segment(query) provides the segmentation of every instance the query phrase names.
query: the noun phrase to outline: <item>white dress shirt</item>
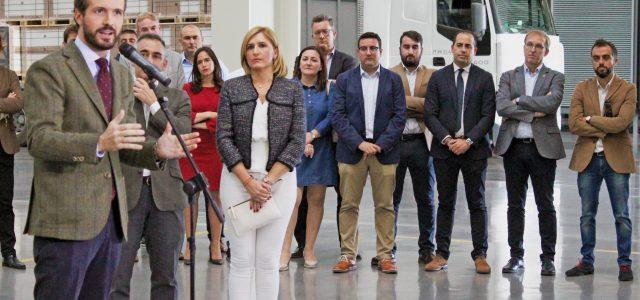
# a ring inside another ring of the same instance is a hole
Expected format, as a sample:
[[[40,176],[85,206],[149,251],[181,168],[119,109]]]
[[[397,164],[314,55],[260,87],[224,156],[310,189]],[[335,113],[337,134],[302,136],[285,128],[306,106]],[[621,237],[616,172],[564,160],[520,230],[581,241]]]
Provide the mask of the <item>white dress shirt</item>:
[[[533,96],[534,88],[540,73],[540,71],[543,65],[541,64],[536,68],[533,74],[525,64],[524,67],[525,89],[526,96]],[[515,138],[533,138],[533,134],[531,124],[530,122],[520,121],[516,129]],[[515,102],[519,101],[519,97],[517,101]]]
[[[376,106],[380,71],[380,65],[377,70],[371,76],[361,68],[361,80],[364,104],[365,116],[365,138],[372,139],[374,135],[374,127]]]
[[[250,171],[262,173],[266,174],[267,173],[266,169],[268,161],[269,148],[268,137],[268,110],[269,102],[265,100],[263,103],[258,99],[256,99],[256,108],[255,106],[252,127],[251,158],[251,166]]]
[[[461,128],[455,133],[455,137],[458,138],[459,137],[463,137],[465,132],[464,129],[464,109],[465,105],[463,99],[462,107],[460,108],[461,112],[461,118],[460,116],[461,124]],[[469,65],[463,68],[462,76],[464,83],[464,89],[465,93],[463,94],[466,94],[466,87],[468,82],[468,78],[471,64],[469,64]],[[453,62],[454,74],[454,80],[457,86],[457,82],[458,70],[462,69],[454,63]]]
[[[422,133],[422,131],[417,120],[414,118],[407,118],[404,130],[403,129],[403,134],[417,134]],[[414,96],[415,85],[417,74],[417,68],[412,71],[410,71],[407,67],[403,65],[408,82],[411,97]]]
[[[154,115],[159,111],[161,107],[159,103],[157,101],[150,105],[150,106],[146,104],[142,103],[145,121],[145,127],[148,127],[148,123],[149,121],[150,115]],[[147,169],[143,169],[143,177],[149,176],[151,175],[151,171]],[[141,101],[139,100],[134,100],[137,101]]]
[[[599,81],[596,79],[597,88],[598,88],[599,103],[600,107],[601,115],[604,115],[604,105],[608,91],[610,87],[613,80],[613,75],[612,77],[608,83],[603,87],[601,86]],[[604,151],[604,147],[603,144],[602,139],[598,139],[596,143],[596,146],[594,150],[594,153],[600,152]]]

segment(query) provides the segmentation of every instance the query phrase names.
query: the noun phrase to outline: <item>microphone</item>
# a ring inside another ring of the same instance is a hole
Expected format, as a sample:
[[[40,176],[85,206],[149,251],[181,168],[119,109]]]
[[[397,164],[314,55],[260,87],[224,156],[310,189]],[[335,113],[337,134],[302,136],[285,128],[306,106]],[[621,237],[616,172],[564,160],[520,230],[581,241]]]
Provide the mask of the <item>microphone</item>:
[[[119,48],[119,52],[128,59],[132,62],[138,66],[151,78],[156,80],[165,86],[167,86],[171,83],[171,79],[161,72],[156,66],[152,64],[148,61],[132,46],[124,42]]]

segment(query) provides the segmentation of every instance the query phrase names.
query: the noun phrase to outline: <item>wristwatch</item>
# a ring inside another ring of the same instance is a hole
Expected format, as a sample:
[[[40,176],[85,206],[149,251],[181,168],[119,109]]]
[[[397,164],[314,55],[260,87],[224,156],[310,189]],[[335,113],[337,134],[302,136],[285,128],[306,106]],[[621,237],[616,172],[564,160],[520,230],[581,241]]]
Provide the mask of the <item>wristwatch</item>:
[[[471,146],[473,143],[473,141],[469,138],[467,138],[466,141],[469,146]]]

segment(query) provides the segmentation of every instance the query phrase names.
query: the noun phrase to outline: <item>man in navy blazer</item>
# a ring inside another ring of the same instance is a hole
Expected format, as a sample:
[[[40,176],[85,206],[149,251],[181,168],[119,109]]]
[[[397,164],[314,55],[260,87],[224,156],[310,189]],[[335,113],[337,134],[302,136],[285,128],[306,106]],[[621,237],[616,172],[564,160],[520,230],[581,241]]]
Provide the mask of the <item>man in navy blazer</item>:
[[[491,154],[488,134],[493,125],[495,116],[495,89],[491,74],[472,64],[476,51],[476,41],[472,32],[462,31],[456,34],[451,50],[454,58],[454,63],[433,73],[428,86],[424,109],[426,125],[434,136],[431,148],[434,162],[439,200],[436,231],[437,255],[424,269],[428,271],[442,270],[447,267],[456,200],[458,175],[462,171],[470,217],[473,248],[471,255],[475,263],[476,273],[489,274],[491,269],[486,261],[487,243],[487,216],[484,196],[487,159]]]
[[[382,52],[380,38],[376,33],[368,32],[361,35],[358,40],[358,55],[361,66],[341,74],[338,78],[334,90],[334,105],[332,111],[332,125],[338,136],[336,155],[338,162],[340,177],[340,192],[342,196],[342,203],[339,214],[341,245],[341,256],[332,270],[338,274],[356,269],[355,261],[358,245],[357,234],[359,206],[367,176],[370,175],[375,207],[375,222],[377,237],[377,253],[375,261],[382,272],[395,274],[397,269],[391,253],[394,242],[394,213],[392,196],[395,184],[395,170],[400,158],[400,154],[397,147],[406,122],[406,112],[404,88],[400,76],[380,66],[379,60]]]

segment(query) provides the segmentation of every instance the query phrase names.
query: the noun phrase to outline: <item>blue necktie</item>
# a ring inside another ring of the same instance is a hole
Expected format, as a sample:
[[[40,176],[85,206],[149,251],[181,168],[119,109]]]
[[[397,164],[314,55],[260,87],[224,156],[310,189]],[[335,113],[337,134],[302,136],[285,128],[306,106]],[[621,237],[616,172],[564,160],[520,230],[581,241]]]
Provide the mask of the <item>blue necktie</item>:
[[[457,107],[458,109],[456,117],[456,123],[457,127],[456,131],[458,131],[461,127],[461,117],[463,108],[464,98],[464,80],[462,76],[464,69],[460,68],[462,69],[458,69],[457,82],[456,80],[457,100]]]

